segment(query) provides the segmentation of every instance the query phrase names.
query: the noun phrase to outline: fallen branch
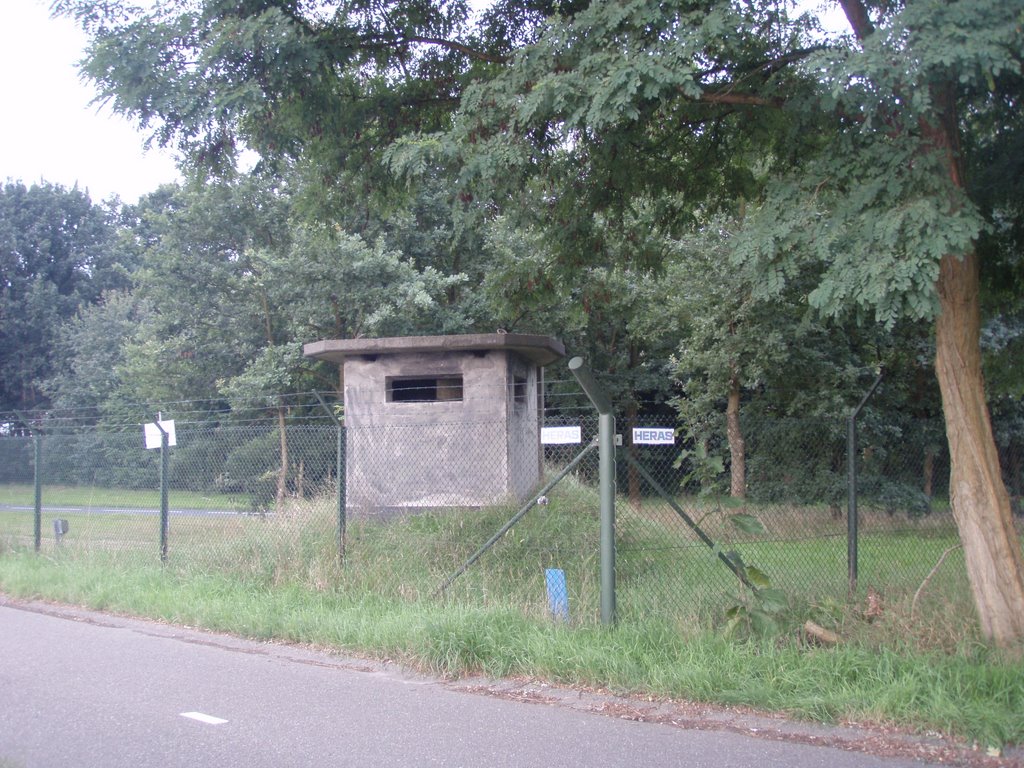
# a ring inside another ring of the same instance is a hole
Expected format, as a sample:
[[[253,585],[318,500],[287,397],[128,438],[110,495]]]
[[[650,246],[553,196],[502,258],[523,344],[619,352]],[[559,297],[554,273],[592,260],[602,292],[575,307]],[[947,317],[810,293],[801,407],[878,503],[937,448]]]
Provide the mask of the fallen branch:
[[[804,631],[809,635],[824,645],[831,646],[837,645],[841,642],[841,638],[835,633],[820,626],[812,621],[808,620],[803,626]]]

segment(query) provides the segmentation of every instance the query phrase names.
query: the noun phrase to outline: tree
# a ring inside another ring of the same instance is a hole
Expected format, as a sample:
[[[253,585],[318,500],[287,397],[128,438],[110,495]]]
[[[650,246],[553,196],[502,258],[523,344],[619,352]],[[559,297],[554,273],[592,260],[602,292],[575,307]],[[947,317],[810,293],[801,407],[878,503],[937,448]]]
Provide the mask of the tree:
[[[855,314],[890,326],[900,318],[935,318],[936,364],[952,464],[950,494],[983,633],[1002,646],[1019,648],[1024,636],[1024,564],[992,435],[981,369],[978,240],[986,222],[965,174],[964,115],[989,114],[990,141],[1016,142],[1016,135],[994,116],[1018,112],[1023,44],[1020,9],[995,0],[866,4],[858,0],[842,0],[854,35],[823,47],[810,44],[805,20],[792,21],[770,4],[705,3],[698,7],[652,2],[594,4],[570,19],[555,19],[510,68],[463,95],[463,113],[455,133],[477,177],[501,187],[509,177],[551,166],[556,155],[569,154],[595,196],[617,183],[610,171],[639,148],[661,143],[681,177],[715,157],[728,170],[712,141],[716,125],[739,112],[751,123],[764,120],[771,135],[764,138],[748,125],[732,125],[729,132],[759,146],[771,176],[736,258],[760,265],[762,290],[769,296],[807,268],[821,271],[808,302],[825,315]],[[625,185],[664,183],[656,175],[631,175]]]
[[[0,410],[27,409],[47,404],[40,383],[52,373],[56,364],[55,353],[61,323],[74,317],[77,311],[97,300],[102,289],[125,286],[124,270],[116,262],[110,211],[92,203],[86,192],[45,183],[30,186],[9,182],[0,189]]]
[[[75,317],[64,323],[54,348],[58,361],[54,375],[44,382],[43,388],[52,406],[61,409],[88,409],[107,415],[126,388],[121,378],[121,373],[126,344],[133,336],[141,320],[141,310],[131,293],[126,291],[111,291],[103,294],[98,302],[81,308]]]
[[[812,328],[801,324],[805,310],[791,296],[774,298],[770,301],[754,297],[754,281],[748,270],[730,265],[730,249],[740,222],[719,219],[706,222],[697,235],[677,242],[677,255],[668,265],[663,282],[665,293],[658,305],[665,311],[680,315],[688,328],[675,355],[677,374],[683,383],[683,394],[676,402],[693,438],[703,443],[708,429],[716,431],[721,401],[725,400],[726,434],[729,451],[730,497],[745,498],[747,489],[745,441],[740,421],[740,406],[744,391],[752,391],[788,362],[792,352],[806,344]]]
[[[1010,209],[979,197],[966,170],[1019,141],[1022,43],[1020,3],[1001,0],[840,0],[854,34],[825,41],[811,18],[773,2],[620,0],[600,3],[531,4],[527,20],[553,13],[521,34],[510,33],[513,3],[497,3],[477,33],[467,26],[466,4],[396,0],[380,3],[346,2],[329,18],[290,0],[258,0],[243,6],[170,2],[157,11],[119,17],[94,0],[61,0],[56,8],[78,15],[95,38],[87,69],[119,109],[158,126],[158,138],[214,158],[239,140],[271,156],[308,157],[329,175],[356,162],[379,171],[378,157],[392,141],[404,138],[387,156],[393,168],[409,173],[445,167],[459,169],[465,200],[486,196],[503,214],[526,209],[524,194],[540,196],[549,236],[567,274],[586,264],[605,228],[594,222],[627,223],[639,200],[656,200],[665,232],[692,225],[695,213],[732,209],[740,196],[751,201],[750,219],[733,258],[759,267],[761,291],[769,297],[809,270],[818,280],[807,301],[822,315],[892,325],[902,318],[935,320],[936,364],[951,455],[951,497],[983,632],[1002,646],[1019,646],[1024,637],[1024,566],[993,441],[981,372],[978,242],[995,211]]]
[[[881,364],[886,366],[886,392],[903,391],[907,376],[902,366],[896,367],[889,345],[903,337],[825,320],[808,309],[805,296],[815,283],[815,275],[809,272],[789,281],[785,289],[769,296],[760,292],[756,264],[734,264],[731,257],[742,235],[743,219],[722,215],[704,219],[693,233],[669,239],[664,267],[631,327],[646,339],[668,332],[673,341],[671,374],[680,382],[674,402],[689,445],[688,459],[706,464],[700,475],[705,486],[741,499],[750,489],[757,499],[837,502],[845,466],[844,457],[820,451],[825,445],[844,445],[843,439],[831,440],[820,430],[832,424],[845,437],[845,417],[852,403],[856,403]],[[814,446],[814,460],[793,447],[807,431]],[[900,419],[892,406],[878,420],[895,426]],[[790,430],[798,440],[777,440],[782,429]],[[748,488],[748,468],[755,470],[754,488]],[[758,446],[748,467],[748,445]],[[876,397],[871,409],[878,412],[884,404]],[[719,487],[726,466],[729,472],[725,487]],[[787,475],[796,479],[784,484],[776,479]],[[769,428],[775,430],[776,439],[766,439]],[[728,462],[717,448],[726,447]]]
[[[788,210],[827,213],[800,236],[779,235],[778,221],[767,223],[755,248],[770,271],[792,269],[796,253],[825,262],[825,274],[809,301],[825,313],[838,314],[856,308],[872,310],[878,320],[891,325],[900,316],[935,317],[935,368],[941,394],[951,461],[950,500],[963,543],[973,594],[984,634],[1004,646],[1019,646],[1024,637],[1024,564],[992,432],[981,365],[978,237],[986,226],[985,213],[973,196],[963,138],[967,113],[998,114],[1019,110],[1021,59],[1024,48],[1018,7],[1016,19],[1001,2],[909,3],[892,14],[871,10],[857,0],[843,0],[857,43],[830,61],[823,84],[833,95],[834,137],[828,152],[811,159],[767,196],[766,212],[786,200]]]

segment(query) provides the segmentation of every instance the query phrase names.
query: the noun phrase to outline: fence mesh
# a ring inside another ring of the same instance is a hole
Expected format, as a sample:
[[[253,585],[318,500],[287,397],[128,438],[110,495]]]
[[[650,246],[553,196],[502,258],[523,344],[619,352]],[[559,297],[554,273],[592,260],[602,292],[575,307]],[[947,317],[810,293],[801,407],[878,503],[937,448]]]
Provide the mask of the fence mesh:
[[[737,570],[761,588],[779,589],[790,598],[809,603],[844,599],[849,589],[847,421],[769,418],[741,420],[737,439],[742,439],[745,462],[739,470],[732,460],[723,416],[721,433],[687,446],[632,444],[620,450],[617,515],[619,602],[621,615],[642,615],[658,610],[704,620],[749,597]],[[870,591],[897,601],[911,598],[947,549],[959,541],[947,501],[933,494],[948,481],[948,467],[943,454],[917,432],[865,433],[859,438],[857,488],[857,584],[862,594]],[[967,585],[961,552],[948,559],[934,594],[967,598]],[[934,424],[916,424],[927,439]]]
[[[181,423],[168,457],[166,530],[161,532],[161,454],[144,448],[141,425],[120,429],[89,427],[0,436],[0,552],[35,547],[34,486],[37,450],[42,507],[38,545],[44,554],[151,561],[164,555],[169,567],[230,572],[268,585],[292,582],[398,600],[439,599],[485,605],[507,605],[540,616],[549,611],[545,571],[563,571],[573,620],[596,621],[600,608],[598,451],[590,451],[536,504],[533,495],[595,440],[597,417],[563,408],[544,423],[578,430],[578,441],[540,445],[531,459],[510,444],[504,424],[450,423],[343,429],[327,418],[282,426],[276,418],[242,424]],[[846,422],[746,417],[740,422],[744,461],[739,477],[723,415],[716,431],[688,432],[668,418],[619,419],[616,505],[616,576],[618,617],[625,622],[659,615],[683,624],[719,620],[730,605],[750,598],[737,571],[798,601],[816,605],[847,599],[848,583]],[[869,591],[908,602],[927,578],[933,580],[921,609],[944,610],[951,600],[969,602],[962,554],[944,493],[949,471],[937,424],[909,422],[898,427],[866,424],[858,437],[859,600]],[[1010,440],[1001,445],[1007,482],[1016,499],[1021,493],[1021,457]],[[516,514],[520,517],[484,554],[440,590]]]

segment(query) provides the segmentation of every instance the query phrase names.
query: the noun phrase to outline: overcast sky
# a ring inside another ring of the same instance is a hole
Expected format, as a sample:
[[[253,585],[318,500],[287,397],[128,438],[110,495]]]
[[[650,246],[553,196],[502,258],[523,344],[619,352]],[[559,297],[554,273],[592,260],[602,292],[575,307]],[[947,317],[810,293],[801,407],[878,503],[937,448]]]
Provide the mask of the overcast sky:
[[[143,153],[144,136],[128,122],[113,115],[109,107],[90,106],[95,91],[79,80],[76,64],[83,54],[85,36],[67,19],[51,20],[48,12],[49,0],[5,0],[0,35],[0,103],[3,115],[0,125],[0,181],[19,180],[29,185],[40,180],[87,189],[95,203],[116,194],[129,203],[161,184],[178,178],[171,154],[154,149]]]
[[[133,202],[162,183],[179,179],[171,153],[156,148],[143,152],[145,136],[125,120],[114,115],[108,107],[89,106],[96,93],[79,79],[76,64],[84,52],[85,37],[70,20],[49,18],[49,0],[4,0],[3,23],[0,27],[0,110],[0,182],[17,179],[29,185],[40,180],[88,189],[95,202],[117,195],[125,202]],[[839,5],[832,3],[833,16]],[[816,5],[815,0],[806,0],[808,5]]]

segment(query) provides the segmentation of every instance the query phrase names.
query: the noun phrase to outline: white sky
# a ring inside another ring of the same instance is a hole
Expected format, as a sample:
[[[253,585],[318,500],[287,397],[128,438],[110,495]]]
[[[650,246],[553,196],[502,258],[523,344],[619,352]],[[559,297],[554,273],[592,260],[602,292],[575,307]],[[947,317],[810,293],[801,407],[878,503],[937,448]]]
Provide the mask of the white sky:
[[[139,196],[179,177],[170,154],[155,148],[144,154],[143,147],[146,136],[106,107],[89,106],[96,93],[79,79],[76,63],[83,55],[86,37],[67,19],[49,19],[49,0],[5,0],[0,35],[0,180],[19,180],[28,185],[41,180],[87,189],[95,203],[117,194],[124,202],[135,202]]]
[[[89,106],[96,92],[79,78],[76,63],[84,53],[85,37],[70,20],[49,18],[49,0],[5,0],[0,40],[0,181],[19,180],[28,185],[41,180],[87,189],[95,203],[117,194],[124,202],[133,202],[162,183],[179,179],[171,153],[156,148],[143,152],[146,135],[105,107]]]

